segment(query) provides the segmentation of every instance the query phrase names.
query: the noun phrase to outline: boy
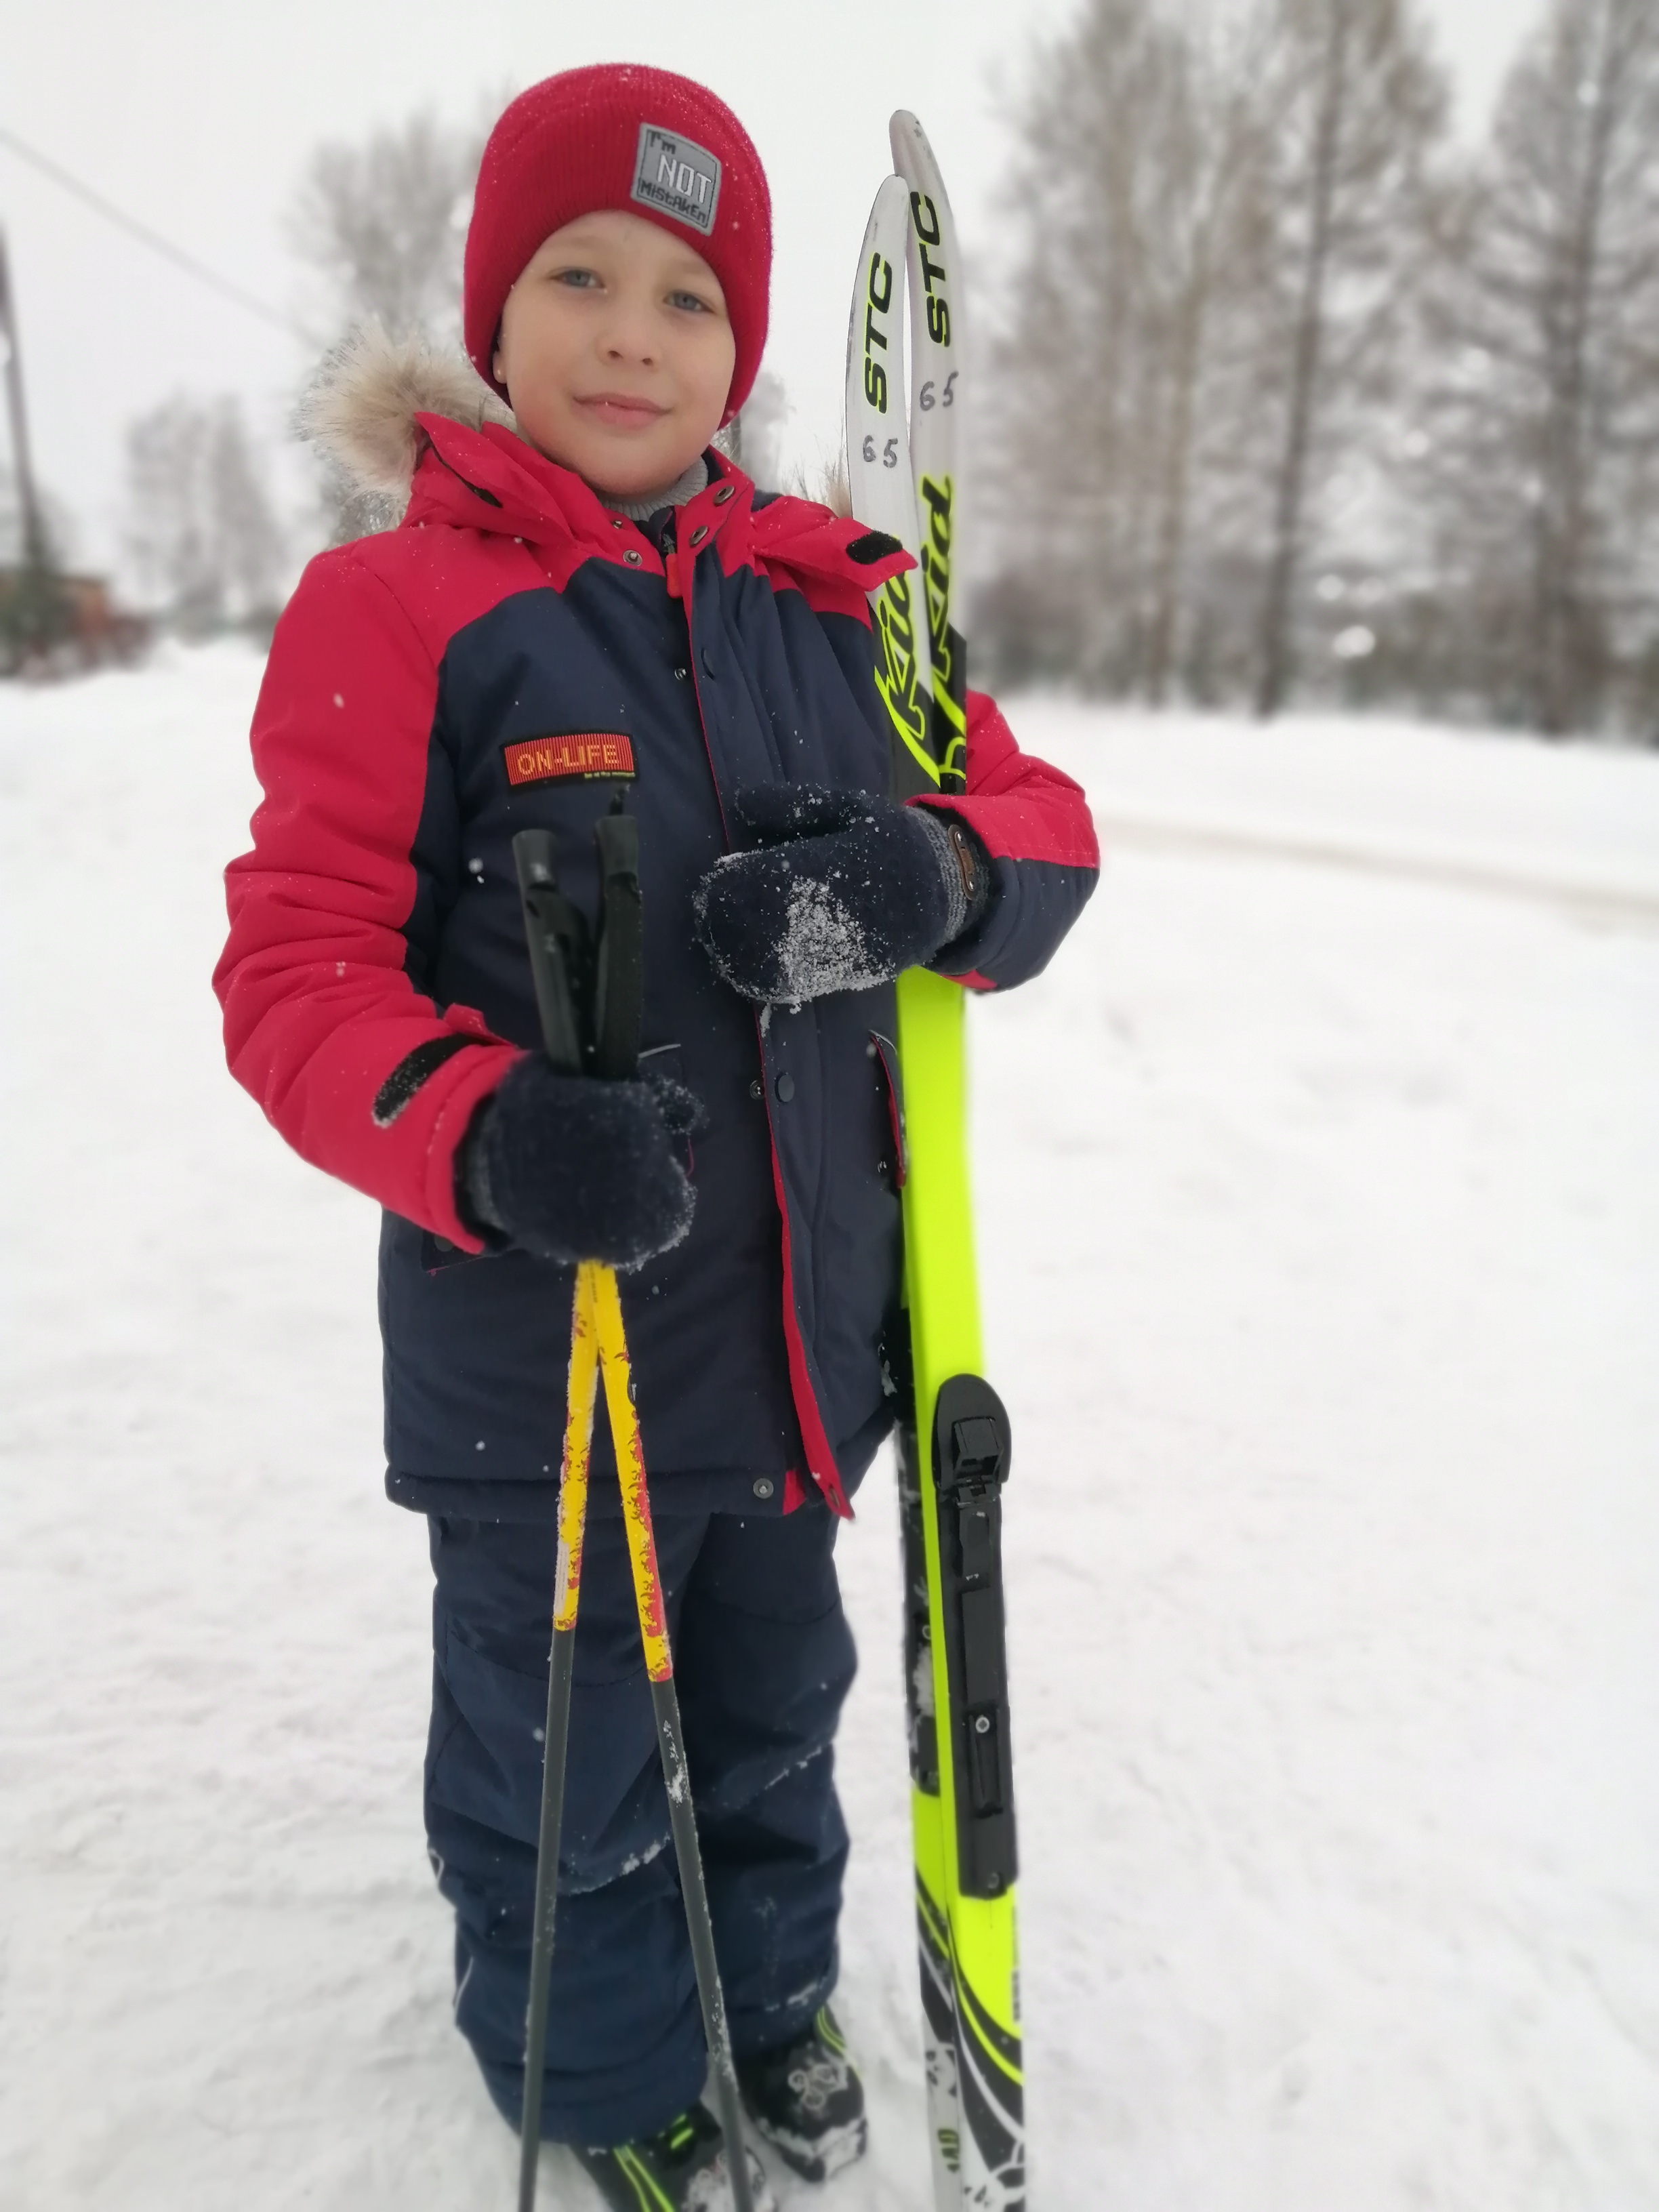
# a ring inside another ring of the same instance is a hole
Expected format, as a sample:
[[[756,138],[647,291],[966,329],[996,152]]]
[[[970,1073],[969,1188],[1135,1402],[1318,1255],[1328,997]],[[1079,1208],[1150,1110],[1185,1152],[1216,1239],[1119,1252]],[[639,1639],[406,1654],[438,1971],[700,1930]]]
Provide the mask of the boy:
[[[1042,968],[1093,888],[1097,855],[1082,793],[1018,750],[990,701],[970,694],[967,795],[902,807],[887,799],[888,726],[873,684],[866,593],[907,561],[891,543],[805,501],[762,497],[709,441],[749,393],[765,340],[771,216],[760,161],[734,116],[700,85],[649,69],[599,67],[554,76],[511,103],[485,149],[466,248],[464,328],[479,386],[372,339],[358,346],[319,411],[337,456],[409,497],[401,526],[314,560],[279,624],[252,732],[263,790],[252,850],[228,872],[232,932],[216,975],[232,1069],[302,1154],[380,1200],[389,1495],[430,1517],[436,1653],[425,1802],[433,1865],[457,1916],[457,2019],[505,2116],[519,2115],[572,1262],[592,1256],[628,1269],[623,1288],[711,1905],[746,2107],[790,2166],[817,2179],[864,2148],[863,2095],[830,2008],[846,1844],[830,1748],[854,1660],[832,1565],[836,1523],[890,1423],[881,1347],[898,1321],[900,1150],[892,977],[919,962],[989,989]],[[707,2066],[604,1422],[583,1575],[544,2105],[544,2133],[572,2144],[612,2206],[726,2203],[720,2130],[698,2100]],[[643,1076],[617,1084],[557,1075],[541,1054],[510,841],[526,824],[553,831],[564,890],[592,915],[598,898],[592,826],[621,792],[638,822],[646,934]]]

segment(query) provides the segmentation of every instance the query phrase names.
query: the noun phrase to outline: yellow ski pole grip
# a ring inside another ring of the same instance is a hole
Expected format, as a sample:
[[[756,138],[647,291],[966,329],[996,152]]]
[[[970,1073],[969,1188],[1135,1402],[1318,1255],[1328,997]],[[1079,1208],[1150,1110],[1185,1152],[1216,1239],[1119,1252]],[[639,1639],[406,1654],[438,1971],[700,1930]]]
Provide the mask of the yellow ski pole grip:
[[[573,1305],[572,1338],[567,1393],[567,1416],[558,1498],[558,1541],[553,1625],[556,1632],[573,1632],[577,1620],[599,1358],[593,1284],[596,1263],[584,1262],[579,1266]]]

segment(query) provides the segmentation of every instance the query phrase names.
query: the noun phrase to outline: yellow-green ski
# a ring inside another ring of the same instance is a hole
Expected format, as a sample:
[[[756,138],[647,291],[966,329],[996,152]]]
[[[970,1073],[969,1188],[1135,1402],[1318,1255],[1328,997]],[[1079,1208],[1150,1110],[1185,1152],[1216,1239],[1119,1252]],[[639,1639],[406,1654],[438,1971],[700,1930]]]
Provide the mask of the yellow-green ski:
[[[914,1410],[898,1432],[907,1603],[906,1647],[918,1929],[936,2212],[1024,2212],[1024,2107],[1014,1882],[1016,1863],[1000,1561],[1000,1494],[1009,1461],[1006,1414],[983,1380],[966,1138],[965,991],[951,980],[914,969],[898,979],[898,1045],[906,1105],[908,1172],[902,1195]],[[951,213],[921,125],[902,112],[891,123],[896,174],[883,184],[871,217],[855,288],[848,361],[847,453],[854,514],[905,544],[919,566],[872,596],[878,687],[893,722],[893,792],[902,798],[963,789],[965,779],[965,658],[956,614],[960,305]],[[907,420],[903,305],[907,267],[914,362]]]

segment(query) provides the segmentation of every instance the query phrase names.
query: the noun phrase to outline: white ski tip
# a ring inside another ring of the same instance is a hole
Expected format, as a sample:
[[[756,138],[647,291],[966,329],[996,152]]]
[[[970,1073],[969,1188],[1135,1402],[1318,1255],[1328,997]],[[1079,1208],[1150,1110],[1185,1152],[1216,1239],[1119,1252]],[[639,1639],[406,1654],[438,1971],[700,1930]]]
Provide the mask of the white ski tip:
[[[902,166],[902,148],[907,141],[913,143],[919,141],[925,147],[927,142],[919,118],[913,112],[901,108],[893,112],[890,119],[890,143],[896,163]]]

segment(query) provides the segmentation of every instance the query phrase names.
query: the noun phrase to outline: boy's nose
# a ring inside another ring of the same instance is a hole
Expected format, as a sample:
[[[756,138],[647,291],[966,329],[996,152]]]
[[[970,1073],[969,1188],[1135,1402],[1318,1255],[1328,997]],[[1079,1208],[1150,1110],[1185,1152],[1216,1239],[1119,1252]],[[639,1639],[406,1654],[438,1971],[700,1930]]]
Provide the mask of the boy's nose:
[[[623,312],[614,319],[605,332],[602,345],[606,358],[614,362],[626,361],[645,366],[656,366],[659,359],[657,335],[648,318]]]

